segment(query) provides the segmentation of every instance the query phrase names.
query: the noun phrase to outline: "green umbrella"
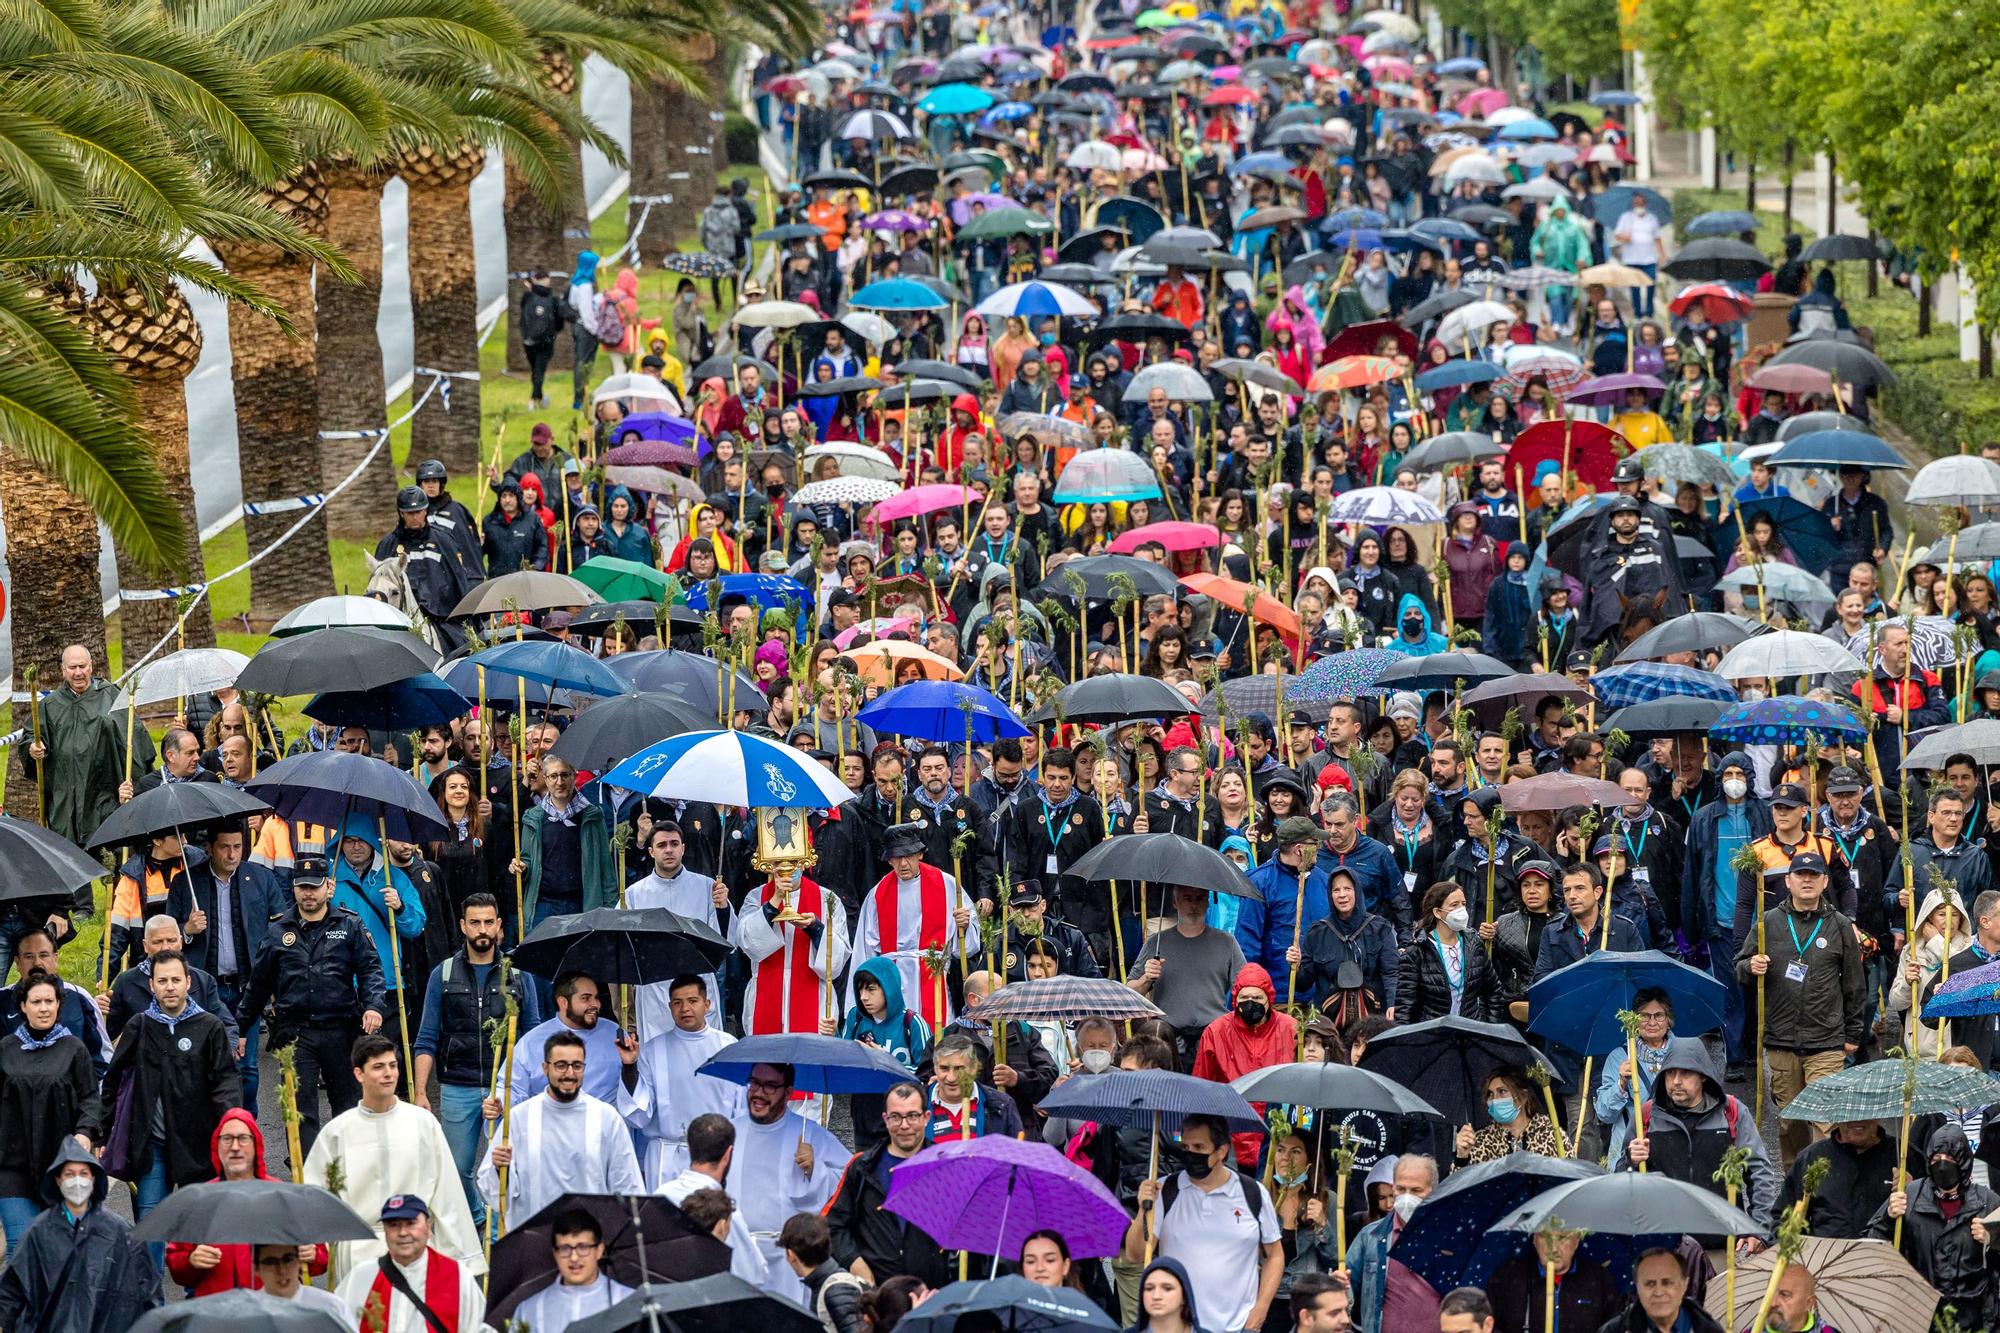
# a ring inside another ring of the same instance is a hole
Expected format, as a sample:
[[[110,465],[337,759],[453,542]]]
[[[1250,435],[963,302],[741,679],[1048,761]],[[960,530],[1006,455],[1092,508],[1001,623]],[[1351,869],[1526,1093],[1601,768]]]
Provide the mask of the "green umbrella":
[[[1781,1118],[1824,1123],[1839,1123],[1864,1120],[1897,1120],[1905,1113],[1904,1092],[1906,1065],[1902,1059],[1887,1059],[1854,1066],[1811,1083],[1780,1112]],[[1915,1063],[1916,1089],[1907,1111],[1914,1115],[1985,1106],[2000,1099],[2000,1083],[1977,1069],[1925,1060]]]
[[[1054,231],[1054,225],[1048,218],[1025,208],[998,208],[982,214],[956,233],[959,240],[987,240],[1016,235],[1046,235]]]
[[[1138,16],[1134,23],[1134,28],[1145,29],[1160,29],[1179,25],[1182,20],[1162,9],[1150,9]]]
[[[649,565],[616,557],[596,556],[576,568],[573,576],[611,602],[632,600],[663,601],[669,587],[668,576]]]

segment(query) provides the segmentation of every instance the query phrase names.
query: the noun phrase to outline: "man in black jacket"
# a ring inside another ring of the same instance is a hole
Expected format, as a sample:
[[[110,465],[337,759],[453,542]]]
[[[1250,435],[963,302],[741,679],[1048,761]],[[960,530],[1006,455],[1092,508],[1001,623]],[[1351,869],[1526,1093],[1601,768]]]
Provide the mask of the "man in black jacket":
[[[1962,1127],[1948,1122],[1931,1135],[1927,1148],[1927,1174],[1892,1194],[1871,1219],[1866,1235],[1875,1240],[1892,1240],[1901,1218],[1900,1253],[1941,1296],[1941,1304],[1954,1307],[1960,1328],[1990,1328],[2000,1296],[1993,1246],[1993,1230],[1982,1220],[2000,1205],[2000,1195],[1972,1181],[1973,1154]]]
[[[911,1082],[895,1085],[885,1095],[883,1121],[889,1140],[857,1155],[848,1165],[825,1214],[833,1260],[865,1281],[878,1285],[897,1275],[911,1274],[933,1288],[948,1284],[955,1275],[939,1247],[926,1233],[884,1208],[891,1169],[915,1156],[925,1145],[925,1126],[929,1116],[927,1098],[918,1084]]]
[[[147,919],[143,941],[146,958],[118,975],[107,994],[98,998],[107,1034],[115,1043],[134,1019],[153,1005],[151,967],[154,958],[169,951],[178,952],[186,959],[180,926],[171,916],[163,913]],[[204,969],[187,964],[188,993],[199,1009],[223,1019],[233,1050],[241,1033],[233,1015],[228,1009],[215,978]]]
[[[790,1268],[807,1287],[808,1306],[831,1333],[860,1333],[866,1326],[860,1299],[865,1287],[857,1275],[841,1268],[832,1258],[829,1225],[817,1214],[801,1212],[786,1220],[777,1240]]]
[[[519,302],[519,333],[531,375],[531,409],[538,410],[548,406],[544,393],[544,379],[555,350],[557,335],[570,318],[568,303],[553,294],[549,275],[543,271],[528,274]]]
[[[1778,1207],[1782,1216],[1803,1196],[1805,1174],[1814,1161],[1825,1160],[1829,1165],[1829,1173],[1808,1205],[1807,1218],[1811,1235],[1855,1240],[1866,1236],[1870,1219],[1885,1205],[1895,1185],[1897,1144],[1885,1135],[1879,1122],[1868,1120],[1833,1125],[1829,1138],[1814,1143],[1801,1152],[1785,1176]]]
[[[1075,761],[1071,750],[1056,747],[1041,757],[1039,789],[1025,792],[1008,807],[1001,821],[1001,844],[1012,882],[1039,879],[1066,919],[1083,931],[1097,957],[1111,957],[1108,887],[1067,876],[1068,868],[1105,838],[1104,821],[1098,802],[1075,789]]]

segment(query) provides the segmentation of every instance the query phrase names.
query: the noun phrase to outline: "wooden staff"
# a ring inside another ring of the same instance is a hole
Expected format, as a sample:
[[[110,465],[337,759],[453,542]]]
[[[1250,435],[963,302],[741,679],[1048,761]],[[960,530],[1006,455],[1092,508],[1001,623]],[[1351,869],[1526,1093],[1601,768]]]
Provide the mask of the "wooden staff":
[[[1147,1176],[1150,1181],[1158,1182],[1159,1146],[1161,1115],[1155,1110],[1149,1140],[1149,1156]],[[1142,1263],[1148,1265],[1152,1262],[1157,1238],[1152,1225],[1153,1207],[1144,1207],[1141,1212],[1142,1231],[1145,1238]]]
[[[511,1086],[518,1022],[518,1010],[509,1002],[505,1034],[507,1050],[504,1068],[509,1095],[504,1101],[499,1096],[503,1067],[497,1060],[494,1074],[494,1099],[501,1103],[501,1145],[509,1145],[511,1136]],[[487,1217],[486,1254],[490,1266],[491,1250],[496,1231],[504,1233],[510,1169],[511,1163],[498,1168],[497,1198]]]

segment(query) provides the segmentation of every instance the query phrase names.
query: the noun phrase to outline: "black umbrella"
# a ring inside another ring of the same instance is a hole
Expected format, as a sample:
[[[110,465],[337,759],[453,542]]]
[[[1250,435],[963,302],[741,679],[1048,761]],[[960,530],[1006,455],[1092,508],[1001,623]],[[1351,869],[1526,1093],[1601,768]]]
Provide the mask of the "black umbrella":
[[[1131,881],[1208,890],[1262,902],[1263,895],[1233,863],[1209,846],[1175,833],[1122,834],[1099,843],[1072,865],[1067,873],[1091,882]]]
[[[601,773],[651,744],[715,725],[713,711],[706,712],[679,694],[665,691],[638,691],[593,702],[565,730],[549,753],[584,772]]]
[[[727,1244],[694,1228],[678,1207],[659,1195],[634,1196],[566,1193],[520,1224],[510,1224],[507,1235],[492,1247],[488,1287],[490,1298],[486,1319],[501,1328],[523,1301],[559,1280],[553,1256],[554,1221],[573,1210],[585,1211],[596,1220],[605,1249],[604,1268],[617,1281],[633,1287],[655,1280],[677,1284],[673,1290],[691,1290],[698,1280],[727,1274],[731,1258]],[[594,1328],[618,1326],[593,1320]],[[686,1324],[674,1323],[684,1333],[691,1333]]]
[[[375,1238],[373,1229],[338,1197],[319,1187],[280,1179],[204,1182],[176,1190],[135,1227],[134,1240],[154,1242],[182,1242],[212,1245],[269,1243],[308,1245]]]
[[[243,692],[288,696],[377,688],[436,670],[441,657],[421,639],[408,631],[340,626],[271,641],[255,655],[237,678],[236,688]]]
[[[902,380],[920,379],[952,383],[970,390],[977,390],[983,381],[975,372],[952,363],[931,359],[918,358],[903,361],[891,369]],[[890,398],[900,391],[900,385],[890,391]]]
[[[429,792],[405,771],[371,757],[337,751],[293,755],[262,771],[245,786],[249,794],[269,801],[272,809],[287,820],[315,823],[337,830],[344,828],[348,816],[360,813],[386,829],[386,836],[397,841],[420,842],[448,837],[450,832]]]
[[[1725,651],[1748,638],[1759,626],[1735,615],[1715,612],[1695,612],[1666,621],[1641,635],[1615,657],[1614,663],[1627,663],[1658,659],[1683,652]]]
[[[1487,682],[1505,679],[1516,674],[1512,668],[1494,658],[1482,653],[1455,650],[1421,657],[1407,658],[1390,666],[1376,678],[1375,692],[1386,694],[1404,691],[1454,690],[1462,684],[1468,688]]]
[[[1090,92],[1111,92],[1114,86],[1110,79],[1100,74],[1087,71],[1080,71],[1065,76],[1055,84],[1056,89],[1067,93]]]
[[[739,1333],[753,1329],[760,1333],[821,1333],[822,1325],[815,1315],[732,1274],[724,1273],[691,1281],[641,1286],[589,1324],[594,1333],[658,1333]]]
[[[1755,1236],[1766,1234],[1742,1209],[1728,1203],[1721,1193],[1662,1174],[1620,1171],[1556,1185],[1494,1224],[1494,1230],[1536,1232],[1555,1222],[1565,1229],[1605,1235],[1694,1235]]]
[[[1468,204],[1449,209],[1447,216],[1454,220],[1464,222],[1475,227],[1494,228],[1513,225],[1516,220],[1507,210],[1486,204]]]
[[[1069,262],[1050,265],[1043,269],[1038,277],[1040,281],[1078,287],[1087,287],[1112,281],[1111,275],[1087,263]]]
[[[1182,716],[1192,711],[1187,699],[1161,679],[1124,673],[1109,673],[1088,678],[1065,687],[1026,720],[1031,725],[1058,721],[1106,723],[1149,717],[1161,718]]]
[[[1718,701],[1683,695],[1669,695],[1616,710],[1602,721],[1603,732],[1620,731],[1636,742],[1690,733],[1706,734],[1728,707]]]
[[[967,391],[961,384],[925,379],[917,379],[902,382],[884,389],[881,401],[885,407],[898,408],[910,404],[949,400]]]
[[[674,635],[697,631],[701,624],[701,615],[684,606],[664,607],[654,601],[629,600],[584,608],[573,616],[569,627],[572,637],[594,638],[607,635],[621,618],[637,636],[658,630],[663,614],[666,621],[665,634]]]
[[[1190,342],[1190,331],[1178,322],[1150,312],[1117,315],[1100,323],[1085,338],[1086,349],[1094,350],[1110,342],[1121,339],[1143,344],[1153,338],[1161,338],[1173,343]]]
[[[1867,238],[1836,233],[1818,238],[1805,248],[1800,257],[1803,262],[1873,262],[1883,257],[1877,243]]]
[[[754,234],[751,240],[759,242],[787,243],[792,241],[817,239],[825,234],[826,229],[811,223],[794,222],[777,225]]]
[[[1771,264],[1756,247],[1731,237],[1702,237],[1685,245],[1661,268],[1669,275],[1687,281],[1729,281],[1754,279],[1771,271]]]
[[[1100,225],[1081,232],[1065,241],[1058,249],[1058,260],[1073,263],[1085,263],[1103,250],[1102,239],[1107,236],[1117,238],[1121,247],[1129,242],[1129,233],[1122,228],[1104,225]],[[1110,274],[1100,274],[1105,281],[1110,279]]]
[[[1017,1274],[994,1278],[962,1280],[941,1288],[897,1323],[902,1333],[955,1333],[959,1329],[997,1329],[1001,1333],[1114,1333],[1119,1324],[1079,1291],[1038,1285]]]
[[[869,376],[847,376],[824,381],[809,382],[798,387],[797,396],[802,398],[811,397],[833,397],[848,393],[856,393],[880,389],[884,387],[881,381]]]
[[[1464,289],[1446,289],[1435,294],[1410,309],[1399,318],[1399,323],[1413,330],[1434,319],[1439,319],[1453,310],[1473,303],[1480,299],[1475,293]]]
[[[1569,700],[1581,705],[1593,701],[1590,691],[1564,676],[1535,672],[1485,682],[1467,691],[1459,702],[1488,725],[1498,725],[1510,708],[1519,707],[1523,713],[1532,714],[1542,700],[1551,697]]]
[[[740,670],[734,671],[735,687],[731,698],[729,668],[706,655],[673,649],[619,654],[606,663],[634,691],[665,691],[699,707],[705,716],[718,716],[725,704],[733,711],[766,712],[769,706],[756,679]]]
[[[713,356],[694,367],[690,374],[693,380],[697,382],[712,378],[719,378],[729,382],[737,372],[746,367],[756,367],[767,383],[775,383],[779,372],[771,363],[760,358],[744,354],[732,356],[727,355]]]
[[[583,972],[601,984],[645,985],[670,981],[677,976],[714,972],[729,952],[729,944],[706,923],[659,908],[634,909],[600,908],[576,914],[552,916],[536,926],[511,954],[516,967],[549,978],[571,971]]]
[[[932,166],[920,164],[901,166],[884,176],[881,183],[881,192],[888,197],[897,197],[936,187],[939,179],[938,170]]]
[[[1260,361],[1236,358],[1222,358],[1214,362],[1212,368],[1229,380],[1302,396],[1305,388],[1276,367]]]
[[[0,812],[0,903],[66,896],[104,876],[106,867],[60,836],[42,826]]]
[[[1869,422],[1845,413],[1825,410],[1798,414],[1787,418],[1779,428],[1776,439],[1781,443],[1801,435],[1824,430],[1844,430],[1865,433],[1875,433]]]
[[[1436,471],[1456,465],[1473,463],[1488,459],[1504,457],[1508,447],[1482,431],[1463,430],[1444,433],[1427,438],[1405,455],[1400,465],[1418,473]]]
[[[1119,1070],[1097,1075],[1083,1075],[1064,1080],[1036,1105],[1050,1116],[1095,1121],[1102,1125],[1133,1128],[1158,1128],[1171,1133],[1186,1116],[1213,1115],[1228,1121],[1230,1128],[1252,1133],[1266,1126],[1245,1098],[1228,1085],[1163,1069]]]
[[[350,1324],[322,1308],[308,1306],[258,1290],[239,1288],[153,1308],[131,1324],[125,1333],[165,1333],[170,1330],[187,1330],[191,1333],[353,1333]]]
[[[872,188],[872,182],[869,178],[850,170],[836,168],[813,172],[802,179],[801,184],[807,188],[818,188],[841,189],[845,188],[864,189]]]
[[[1292,1063],[1265,1067],[1231,1081],[1231,1086],[1251,1102],[1277,1103],[1340,1111],[1369,1110],[1392,1116],[1409,1114],[1438,1115],[1436,1108],[1398,1084],[1373,1072],[1346,1065],[1330,1063]]]
[[[1517,1072],[1536,1064],[1556,1075],[1544,1057],[1512,1026],[1447,1015],[1439,1018],[1389,1029],[1368,1042],[1360,1067],[1395,1082],[1437,1108],[1449,1125],[1483,1123],[1485,1080],[1498,1070]]]
[[[1130,556],[1106,555],[1081,558],[1067,561],[1034,589],[1035,596],[1074,599],[1077,595],[1071,579],[1072,572],[1083,584],[1083,597],[1089,600],[1108,601],[1117,595],[1110,581],[1121,574],[1131,579],[1139,596],[1162,595],[1172,596],[1178,589],[1177,581],[1164,566]]]
[[[1886,363],[1864,347],[1830,338],[1814,338],[1790,345],[1766,361],[1766,366],[1805,365],[1825,371],[1835,379],[1848,384],[1889,387],[1897,382],[1897,376]]]
[[[140,844],[154,835],[201,828],[269,810],[265,801],[220,782],[167,782],[136,795],[106,818],[91,835],[88,849]]]

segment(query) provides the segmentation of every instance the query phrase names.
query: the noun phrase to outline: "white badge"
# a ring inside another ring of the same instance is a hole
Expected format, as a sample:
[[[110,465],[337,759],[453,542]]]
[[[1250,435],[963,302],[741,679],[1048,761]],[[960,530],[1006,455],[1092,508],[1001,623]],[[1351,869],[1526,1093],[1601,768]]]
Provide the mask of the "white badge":
[[[1406,871],[1403,875],[1403,880],[1406,893],[1414,893],[1417,880],[1417,876],[1415,872],[1411,871]]]
[[[1058,875],[1060,872],[1056,855],[1052,852],[1047,856],[1045,866],[1045,873],[1052,876]]]
[[[1650,887],[1650,868],[1641,865],[1632,867],[1630,873],[1634,883]]]
[[[1806,980],[1807,974],[1807,968],[1803,961],[1795,961],[1788,964],[1785,970],[1786,979],[1793,982],[1802,982]]]

